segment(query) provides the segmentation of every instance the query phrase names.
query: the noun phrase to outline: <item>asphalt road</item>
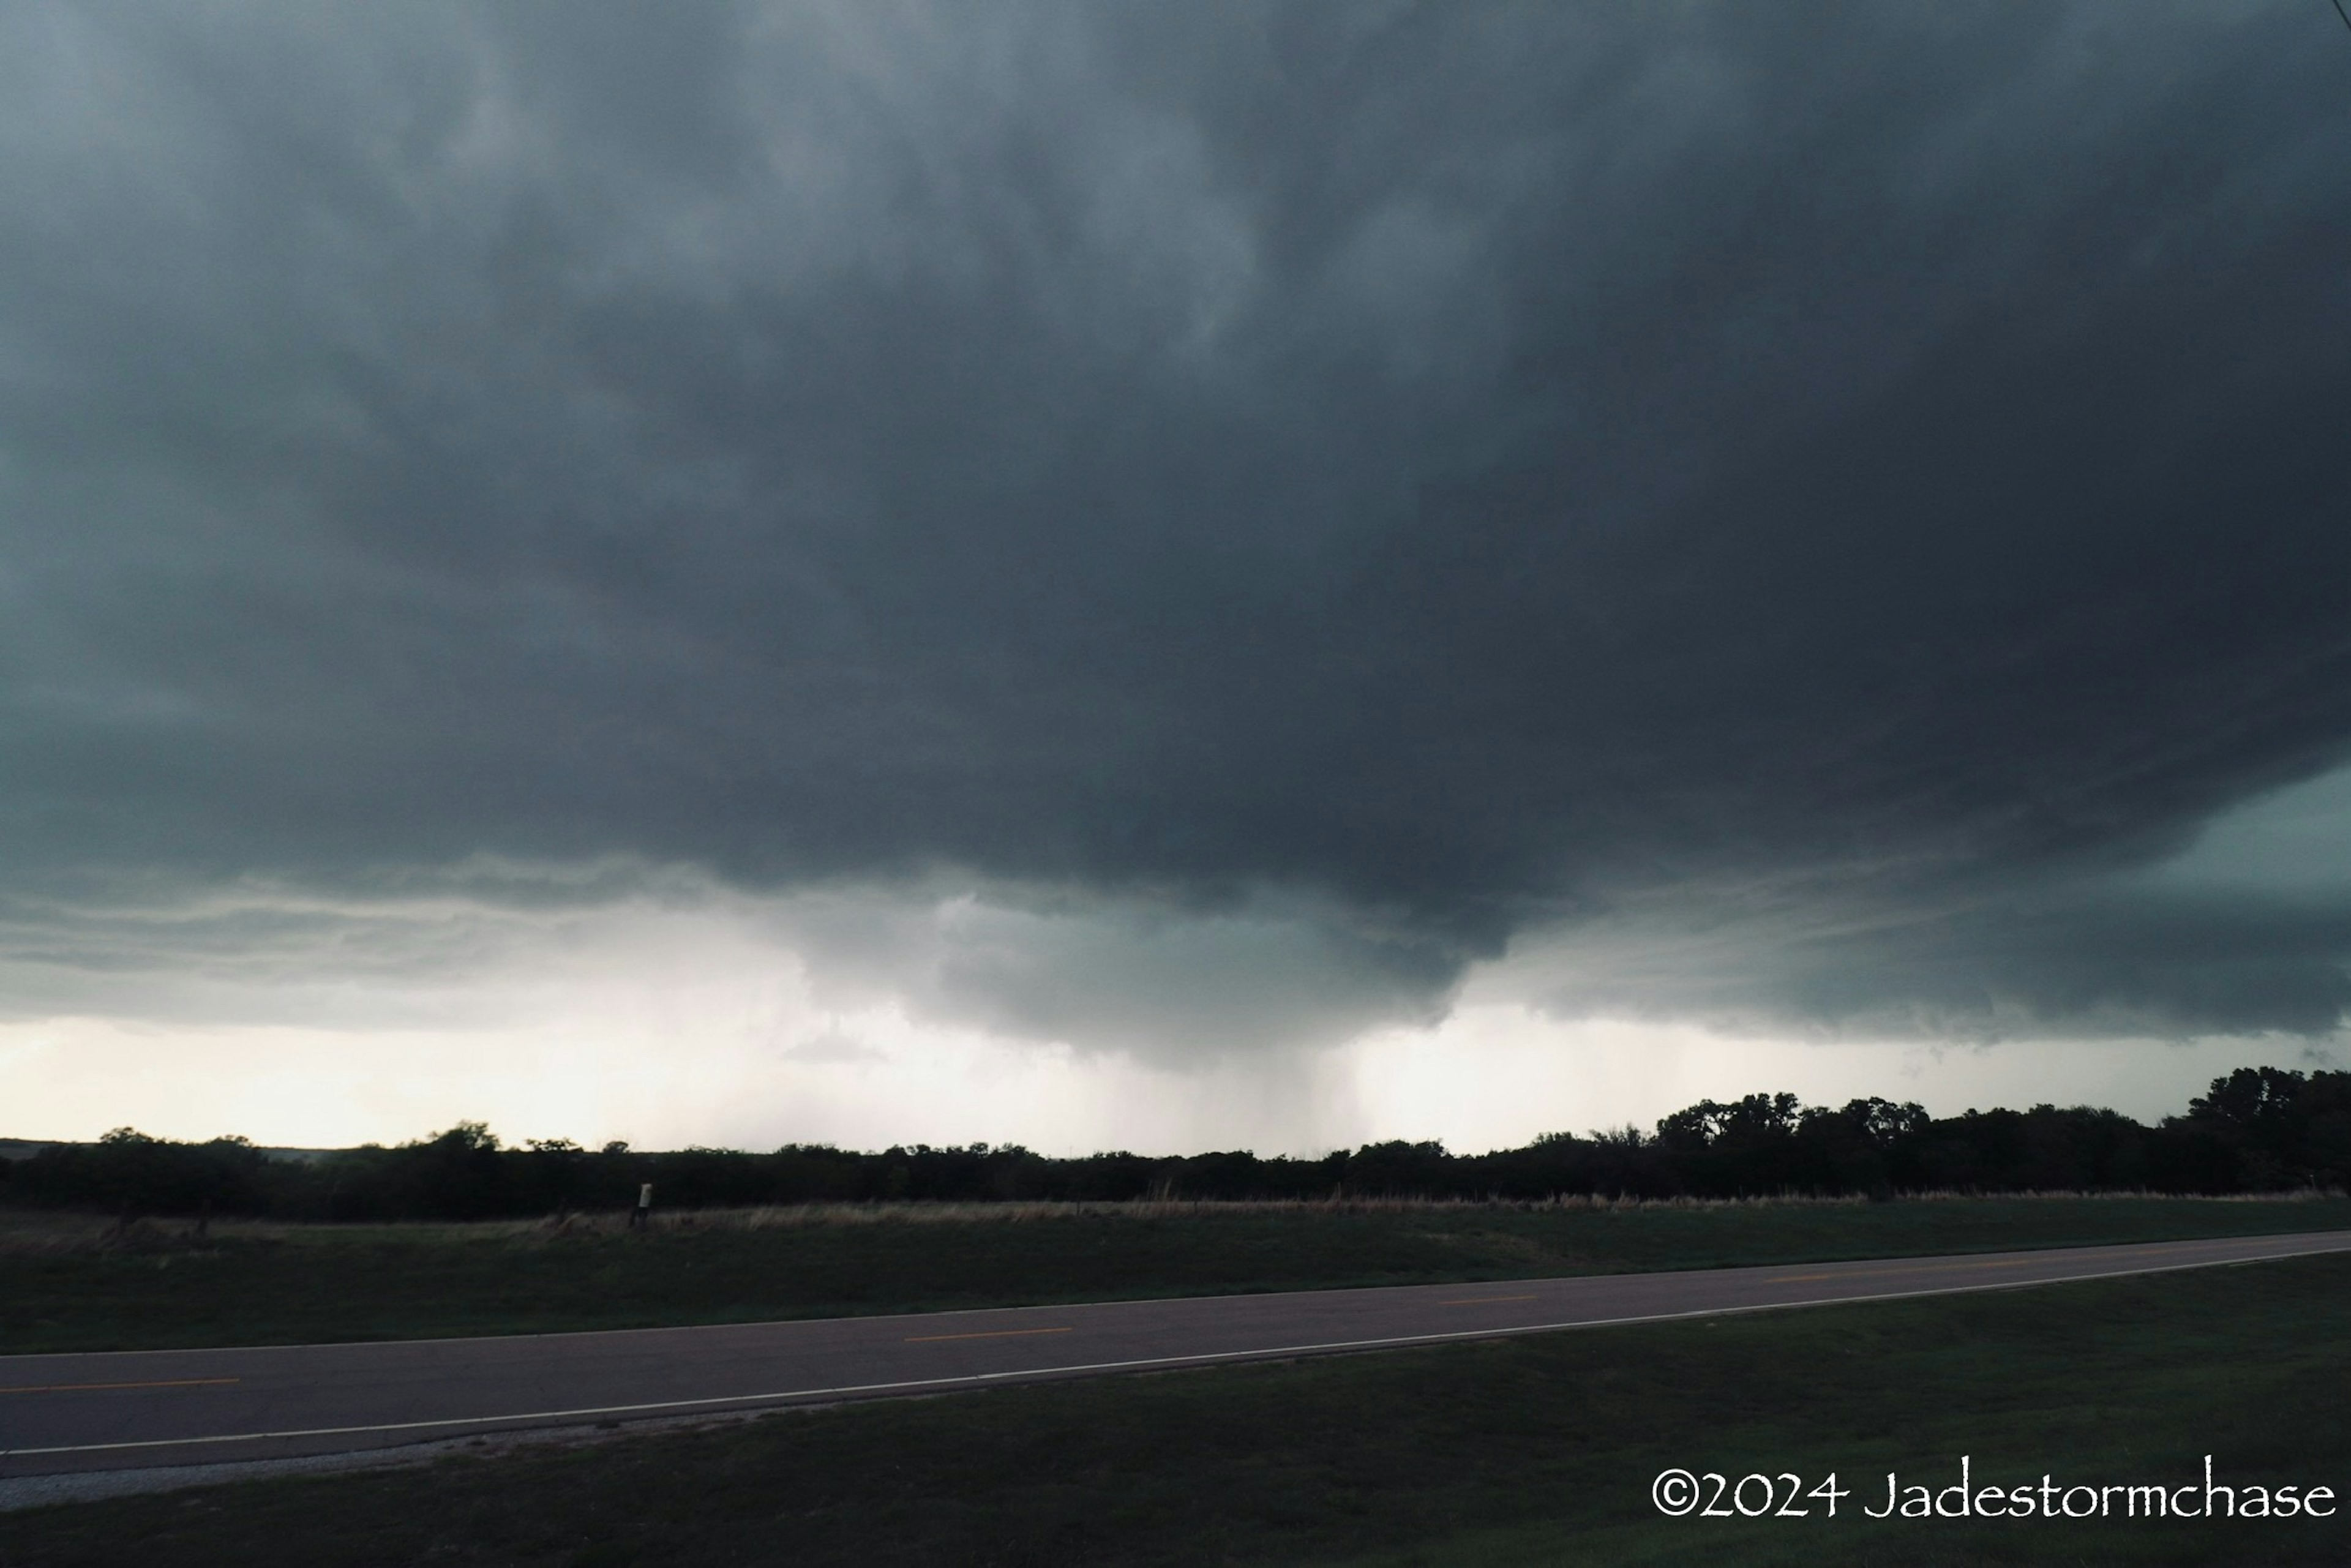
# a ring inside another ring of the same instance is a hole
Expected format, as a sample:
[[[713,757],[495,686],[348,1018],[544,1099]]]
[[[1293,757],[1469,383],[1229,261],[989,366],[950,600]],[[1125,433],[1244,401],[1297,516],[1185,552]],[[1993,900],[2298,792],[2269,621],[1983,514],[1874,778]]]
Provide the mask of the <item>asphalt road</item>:
[[[1228,1296],[649,1330],[363,1343],[0,1357],[0,1477],[348,1452],[504,1429],[587,1424],[980,1387],[995,1384],[1359,1350],[1777,1308],[2007,1288],[2351,1249],[2351,1231],[2126,1246],[1446,1285]]]

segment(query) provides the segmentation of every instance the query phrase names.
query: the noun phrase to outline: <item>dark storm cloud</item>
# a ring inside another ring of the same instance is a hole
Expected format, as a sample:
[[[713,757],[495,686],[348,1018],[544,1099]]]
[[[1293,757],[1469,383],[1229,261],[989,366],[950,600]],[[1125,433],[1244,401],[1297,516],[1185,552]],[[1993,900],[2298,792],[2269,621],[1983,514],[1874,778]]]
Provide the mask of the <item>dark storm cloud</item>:
[[[2351,948],[2351,916],[2342,897],[2297,904],[2239,893],[2194,897],[2117,894],[2111,886],[2026,888],[2006,895],[1949,903],[1833,898],[1789,908],[1787,900],[1737,900],[1698,911],[1677,903],[1587,923],[1570,938],[1513,960],[1487,989],[1559,1017],[1610,1016],[1696,1020],[1738,1032],[1828,1032],[1984,1044],[2008,1040],[2105,1034],[2168,1038],[2269,1030],[2320,1035],[2335,1029],[2351,1000],[2341,956]]]
[[[0,60],[0,643],[9,875],[31,892],[136,877],[382,890],[471,856],[695,865],[754,889],[959,874],[1039,898],[1217,914],[1292,900],[1301,968],[1409,1012],[1517,936],[1604,929],[1632,906],[1657,940],[1706,926],[1719,888],[1771,885],[1777,912],[1703,971],[1590,980],[1585,998],[1814,1019],[2028,1012],[2095,1026],[2325,1029],[2344,1009],[2345,907],[2115,891],[2224,806],[2341,761],[2351,740],[2351,481],[2339,434],[2351,398],[2351,51],[2311,6],[2154,7],[990,6],[350,8],[234,15],[17,7]],[[1105,1027],[1084,939],[1063,963],[1002,962],[980,1010],[1042,1029]],[[1193,956],[1208,981],[1248,967],[1220,936]]]

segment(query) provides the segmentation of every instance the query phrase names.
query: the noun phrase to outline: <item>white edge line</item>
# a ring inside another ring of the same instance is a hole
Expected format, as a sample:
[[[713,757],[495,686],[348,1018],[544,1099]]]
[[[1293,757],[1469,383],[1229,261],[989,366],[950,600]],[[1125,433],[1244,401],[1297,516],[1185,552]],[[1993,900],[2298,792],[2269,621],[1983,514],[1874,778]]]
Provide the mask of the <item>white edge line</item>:
[[[738,1396],[481,1416],[97,1444],[0,1449],[0,1458],[197,1446],[526,1423],[550,1425],[604,1416],[628,1416],[735,1405],[775,1404],[1216,1362],[1225,1363],[1695,1319],[1764,1312],[2011,1290],[2330,1254],[2351,1249],[2341,1245],[2244,1259],[2224,1259],[2121,1269],[2042,1280],[1994,1281],[1792,1301],[1748,1304],[1481,1330],[1451,1331],[1362,1340],[1186,1354]]]

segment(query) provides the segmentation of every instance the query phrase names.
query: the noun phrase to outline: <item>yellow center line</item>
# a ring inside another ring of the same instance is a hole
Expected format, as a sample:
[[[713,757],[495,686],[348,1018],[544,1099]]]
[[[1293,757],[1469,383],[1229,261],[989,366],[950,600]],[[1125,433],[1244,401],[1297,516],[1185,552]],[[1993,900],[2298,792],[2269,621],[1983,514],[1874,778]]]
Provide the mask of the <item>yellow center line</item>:
[[[1963,1261],[1870,1270],[1830,1270],[1817,1272],[1773,1276],[1766,1283],[1811,1281],[1833,1279],[1853,1279],[1896,1275],[2029,1267],[2044,1260],[2037,1256],[1981,1261]],[[2105,1255],[2113,1258],[2138,1254],[2163,1254],[2173,1250],[2177,1243],[2152,1243],[2110,1249]],[[2235,1238],[2196,1239],[2196,1244],[2217,1245],[2239,1239]]]
[[[907,1336],[904,1343],[922,1343],[997,1337],[1014,1337],[1069,1333],[1073,1331],[1071,1325],[1022,1330],[993,1331],[938,1335]]]
[[[1524,1294],[1496,1297],[1468,1298],[1441,1301],[1436,1304],[1446,1305],[1478,1304],[1526,1301],[1537,1299],[1536,1294]]]
[[[1766,1283],[1809,1281],[1835,1279],[1845,1280],[1867,1278],[2029,1267],[2037,1260],[2024,1259],[1989,1261],[1928,1265],[1877,1270],[1832,1270],[1813,1273],[1772,1276]]]
[[[242,1379],[235,1376],[220,1377],[43,1385],[26,1385],[0,1387],[0,1395],[215,1385],[237,1384]]]

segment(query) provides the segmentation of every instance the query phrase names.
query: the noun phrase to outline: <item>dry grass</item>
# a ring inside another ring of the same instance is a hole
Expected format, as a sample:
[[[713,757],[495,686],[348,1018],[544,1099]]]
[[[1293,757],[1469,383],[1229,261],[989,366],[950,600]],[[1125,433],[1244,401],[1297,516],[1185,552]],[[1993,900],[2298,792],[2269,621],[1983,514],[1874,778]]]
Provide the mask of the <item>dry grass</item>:
[[[1480,1213],[1604,1212],[1682,1212],[1865,1206],[1865,1197],[1788,1194],[1728,1198],[1678,1197],[1660,1198],[1564,1194],[1536,1200],[1354,1197],[1311,1199],[956,1202],[925,1201],[830,1202],[654,1212],[650,1226],[662,1233],[736,1232],[839,1227],[1026,1224],[1086,1218],[1157,1221],[1304,1216],[1416,1215],[1467,1217]],[[336,1224],[232,1218],[209,1219],[141,1218],[129,1222],[81,1213],[0,1208],[0,1256],[47,1256],[99,1253],[164,1253],[195,1250],[217,1243],[305,1244],[396,1238],[404,1241],[529,1242],[624,1234],[631,1225],[628,1210],[570,1213],[521,1219]],[[2000,1197],[2030,1201],[2148,1200],[2268,1205],[2342,1198],[2341,1189],[2306,1189],[2210,1197],[2132,1191],[2000,1194]],[[1899,1202],[1980,1202],[1985,1195],[1953,1190],[1901,1193]]]
[[[1864,1195],[1781,1194],[1732,1197],[1646,1197],[1562,1193],[1539,1199],[1337,1197],[1322,1198],[1230,1200],[1151,1198],[1119,1201],[893,1201],[799,1204],[657,1213],[653,1222],[661,1228],[760,1229],[838,1225],[1033,1222],[1096,1216],[1155,1220],[1227,1216],[1412,1214],[1462,1215],[1487,1212],[1591,1211],[1595,1212],[1704,1211],[1796,1207],[1858,1207],[1873,1201]],[[2059,1191],[1993,1196],[2053,1200],[2179,1198],[2182,1201],[2272,1203],[2343,1197],[2341,1189],[2309,1188],[2215,1198],[2141,1191]],[[600,1233],[626,1228],[627,1211],[559,1216],[534,1222],[509,1222],[549,1232]],[[1955,1189],[1898,1194],[1897,1201],[1980,1201],[1986,1195]]]

